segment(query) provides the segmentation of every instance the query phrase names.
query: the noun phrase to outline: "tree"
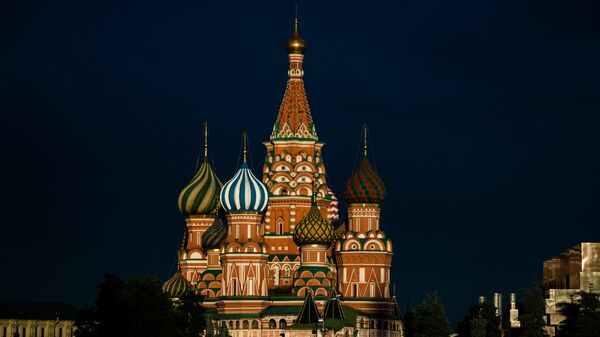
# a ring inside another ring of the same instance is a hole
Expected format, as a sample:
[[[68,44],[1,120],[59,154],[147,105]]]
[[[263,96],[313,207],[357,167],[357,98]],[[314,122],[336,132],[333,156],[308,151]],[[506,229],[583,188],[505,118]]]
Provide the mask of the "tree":
[[[546,330],[544,328],[546,324],[544,319],[545,313],[545,300],[542,287],[538,282],[534,282],[533,286],[529,289],[525,289],[520,318],[521,326],[520,337],[548,337]]]
[[[404,327],[404,337],[414,337],[414,327],[415,323],[414,318],[414,313],[412,307],[408,306],[406,311],[402,319]]]
[[[572,296],[569,302],[559,303],[559,312],[565,317],[561,323],[558,330],[557,337],[595,337],[600,336],[600,296],[598,293],[582,291],[575,296]]]
[[[175,337],[198,337],[203,330],[207,327],[207,337],[209,334],[209,326],[212,334],[212,326],[209,319],[204,317],[204,309],[201,305],[204,298],[202,295],[194,292],[189,292],[182,296],[177,304],[173,308],[173,318]]]
[[[414,337],[448,337],[450,333],[450,326],[445,313],[445,309],[440,297],[435,293],[426,295],[424,302],[415,308],[414,317]]]
[[[500,319],[492,302],[484,301],[484,302],[473,304],[469,309],[469,313],[465,317],[463,321],[458,324],[458,337],[501,337]]]
[[[181,297],[180,301],[174,304],[162,291],[161,283],[156,277],[148,277],[124,281],[114,274],[106,274],[103,281],[99,286],[99,290],[94,308],[88,308],[80,311],[79,318],[76,323],[75,337],[197,337],[204,328],[204,309],[200,306],[203,296],[193,293],[187,294]]]

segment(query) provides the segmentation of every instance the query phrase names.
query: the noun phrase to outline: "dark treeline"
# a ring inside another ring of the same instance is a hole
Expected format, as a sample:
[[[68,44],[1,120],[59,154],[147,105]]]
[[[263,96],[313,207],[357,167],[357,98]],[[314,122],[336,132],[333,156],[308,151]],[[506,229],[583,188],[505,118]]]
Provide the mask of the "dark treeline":
[[[205,327],[204,310],[201,305],[203,297],[191,291],[174,302],[163,293],[160,280],[154,277],[148,277],[137,279],[123,280],[114,274],[106,274],[103,281],[99,285],[99,289],[94,306],[82,309],[76,324],[75,337],[197,337]]]

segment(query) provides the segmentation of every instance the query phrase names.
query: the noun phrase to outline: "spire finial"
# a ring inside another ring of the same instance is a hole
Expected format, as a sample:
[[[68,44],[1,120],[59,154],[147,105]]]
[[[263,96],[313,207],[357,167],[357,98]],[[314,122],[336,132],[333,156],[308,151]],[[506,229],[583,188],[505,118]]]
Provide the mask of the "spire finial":
[[[247,161],[247,133],[248,132],[244,131],[242,136],[243,140],[243,162],[246,163]]]
[[[206,121],[204,124],[204,160],[207,161],[208,151],[208,124]]]
[[[312,204],[316,205],[316,182],[316,173],[313,177],[312,184],[312,193],[311,200]]]
[[[363,153],[364,157],[367,157],[367,150],[368,146],[367,137],[367,125],[366,122],[363,126],[364,134],[364,138]]]
[[[296,0],[294,4],[295,8],[294,22],[292,35],[286,43],[286,50],[288,54],[303,54],[306,50],[306,44],[304,40],[300,36],[299,31],[298,8],[298,4]]]
[[[295,9],[294,26],[294,33],[295,35],[299,34],[298,25],[298,3],[296,0],[294,4]]]

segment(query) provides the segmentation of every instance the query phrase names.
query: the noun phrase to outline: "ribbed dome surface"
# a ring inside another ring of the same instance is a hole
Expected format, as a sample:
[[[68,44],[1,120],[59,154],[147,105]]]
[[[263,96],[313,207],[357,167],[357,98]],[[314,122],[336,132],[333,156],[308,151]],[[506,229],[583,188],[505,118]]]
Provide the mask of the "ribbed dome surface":
[[[358,203],[381,203],[385,197],[385,185],[375,170],[371,165],[365,156],[348,181],[344,193],[345,199],[347,204]]]
[[[267,207],[269,198],[267,189],[261,181],[254,176],[245,161],[234,177],[225,184],[222,189],[220,195],[222,206],[227,212],[237,213],[248,212],[252,212],[261,213],[265,211]]]
[[[218,214],[213,223],[209,229],[205,231],[205,232],[202,238],[202,245],[204,250],[215,249],[219,248],[224,241],[226,237],[227,233],[225,228]]]
[[[313,203],[307,215],[296,226],[294,230],[293,237],[294,242],[300,246],[307,244],[328,244],[332,242],[333,238],[333,225],[321,215],[316,203],[313,198]]]
[[[334,229],[333,238],[334,241],[338,240],[342,238],[344,234],[346,225],[344,224],[346,223],[342,223],[341,225]]]
[[[328,209],[327,219],[333,222],[338,220],[339,218],[339,203],[337,198],[331,189],[328,186],[327,191],[331,201],[330,202]]]
[[[183,276],[180,270],[177,270],[175,274],[168,280],[163,284],[162,289],[164,293],[168,295],[171,299],[179,298],[188,292],[192,290],[193,287],[191,285]]]
[[[205,159],[195,176],[179,194],[178,203],[180,211],[186,215],[193,214],[200,214],[202,215],[215,214],[217,208],[219,192],[223,185],[216,175],[211,165]]]

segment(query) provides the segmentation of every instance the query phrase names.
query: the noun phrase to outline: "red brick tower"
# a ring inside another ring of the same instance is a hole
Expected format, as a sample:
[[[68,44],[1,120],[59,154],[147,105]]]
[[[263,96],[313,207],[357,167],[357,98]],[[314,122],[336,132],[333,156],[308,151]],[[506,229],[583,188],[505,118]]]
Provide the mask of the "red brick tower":
[[[268,190],[254,175],[246,163],[246,137],[244,133],[244,149],[242,166],[231,180],[224,184],[220,194],[221,204],[227,213],[228,230],[221,256],[222,268],[221,299],[216,303],[219,314],[238,314],[259,313],[268,306],[267,262],[268,254],[263,239],[262,219],[268,203]]]
[[[270,259],[269,264],[269,287],[284,287],[292,285],[292,277],[300,262],[298,246],[293,241],[292,234],[297,223],[310,211],[313,179],[317,187],[317,202],[324,217],[330,211],[329,218],[337,217],[337,201],[327,187],[326,180],[326,171],[321,153],[324,143],[319,142],[305,91],[303,77],[304,71],[302,66],[307,43],[300,37],[298,30],[298,18],[294,22],[294,33],[285,45],[289,60],[288,79],[286,89],[269,141],[264,142],[267,151],[263,172],[263,181],[269,190],[270,201],[265,220],[265,241],[269,248]]]
[[[335,247],[335,256],[338,268],[338,287],[345,303],[361,311],[375,313],[383,310],[391,314],[393,310],[393,302],[390,298],[390,272],[392,253],[392,246],[391,241],[380,228],[380,215],[381,205],[385,196],[385,187],[381,179],[368,160],[367,151],[367,129],[365,124],[364,131],[364,139],[363,158],[348,181],[344,193],[348,210],[348,219],[346,227]]]
[[[202,246],[202,238],[203,234],[214,222],[218,206],[218,197],[222,184],[216,175],[212,166],[208,160],[208,127],[206,123],[204,125],[204,158],[193,179],[181,190],[178,200],[179,209],[185,215],[186,229],[183,243],[178,256],[182,274],[193,285],[197,284],[200,274],[206,270],[207,266],[207,260],[205,252]]]

